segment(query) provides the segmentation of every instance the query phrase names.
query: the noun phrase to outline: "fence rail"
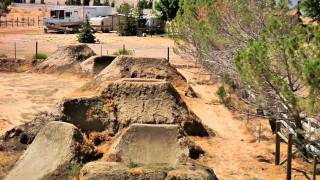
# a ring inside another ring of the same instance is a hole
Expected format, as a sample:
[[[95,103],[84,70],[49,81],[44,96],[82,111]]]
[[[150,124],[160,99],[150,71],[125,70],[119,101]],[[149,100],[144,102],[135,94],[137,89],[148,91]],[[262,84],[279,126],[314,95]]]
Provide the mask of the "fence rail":
[[[43,18],[42,20],[39,16],[37,17],[30,17],[18,18],[20,17],[13,18],[9,18],[2,16],[0,16],[0,28],[20,27],[33,26],[42,26]]]

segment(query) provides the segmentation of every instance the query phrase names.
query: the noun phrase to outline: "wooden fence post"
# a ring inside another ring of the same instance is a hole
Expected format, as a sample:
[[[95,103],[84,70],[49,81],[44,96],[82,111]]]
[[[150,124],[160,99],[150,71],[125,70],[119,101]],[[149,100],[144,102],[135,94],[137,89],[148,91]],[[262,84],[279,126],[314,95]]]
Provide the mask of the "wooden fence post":
[[[18,16],[16,20],[17,26],[18,28],[19,25],[19,21]]]
[[[35,60],[37,60],[38,56],[38,42],[36,40],[36,51]]]
[[[291,180],[292,164],[292,149],[293,139],[293,135],[291,132],[289,135],[288,141],[288,145],[287,160],[287,180]]]
[[[40,19],[39,21],[39,15],[38,18],[38,25],[39,27],[39,23]]]
[[[170,48],[168,46],[167,51],[167,60],[170,61]]]
[[[125,51],[125,44],[123,44],[123,54]]]
[[[11,19],[12,25],[13,28],[14,26],[14,21],[15,20]]]
[[[317,157],[318,156],[314,155],[313,168],[313,180],[316,180],[317,168]]]
[[[101,46],[100,53],[102,57],[102,44]]]
[[[29,25],[29,16],[28,18],[28,27]]]
[[[280,133],[281,122],[277,121],[276,124],[276,140],[275,155],[275,165],[279,165],[280,163],[280,137],[278,133]]]
[[[7,29],[7,16],[6,18],[6,22],[5,20],[6,27]]]
[[[35,21],[33,16],[33,27],[35,25]]]

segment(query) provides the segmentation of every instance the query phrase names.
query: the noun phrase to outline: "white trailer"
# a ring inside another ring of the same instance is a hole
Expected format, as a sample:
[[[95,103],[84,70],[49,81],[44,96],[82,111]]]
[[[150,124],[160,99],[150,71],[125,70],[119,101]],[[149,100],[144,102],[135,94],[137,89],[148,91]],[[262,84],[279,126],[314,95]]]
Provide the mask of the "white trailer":
[[[56,31],[67,33],[68,32],[77,32],[82,27],[84,23],[85,17],[92,18],[98,17],[107,16],[113,13],[113,8],[109,6],[55,6],[57,7],[53,7],[50,11],[50,17],[45,18],[44,20],[45,32],[47,32],[51,30]]]

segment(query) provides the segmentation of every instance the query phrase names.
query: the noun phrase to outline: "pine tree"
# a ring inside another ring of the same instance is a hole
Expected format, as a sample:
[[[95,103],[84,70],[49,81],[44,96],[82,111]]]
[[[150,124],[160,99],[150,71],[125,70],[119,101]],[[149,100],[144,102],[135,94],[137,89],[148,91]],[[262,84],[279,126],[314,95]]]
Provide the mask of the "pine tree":
[[[309,17],[316,21],[320,21],[320,1],[318,0],[302,0],[301,4],[300,5],[300,6],[303,11],[305,16]]]
[[[78,35],[78,41],[82,43],[94,43],[95,41],[94,31],[89,22],[89,19],[86,15],[85,22],[83,28]]]
[[[176,16],[177,13],[179,9],[179,0],[160,0],[156,3],[155,8],[155,9],[161,13],[161,19],[168,21],[169,21],[173,20]]]

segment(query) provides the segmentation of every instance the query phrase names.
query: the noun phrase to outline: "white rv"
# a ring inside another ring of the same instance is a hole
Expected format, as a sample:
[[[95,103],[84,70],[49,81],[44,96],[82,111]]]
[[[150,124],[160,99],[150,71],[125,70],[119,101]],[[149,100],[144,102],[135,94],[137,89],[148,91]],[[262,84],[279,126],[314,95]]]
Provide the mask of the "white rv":
[[[45,32],[46,32],[50,30],[64,32],[77,32],[82,26],[84,22],[85,17],[91,18],[107,16],[112,14],[113,12],[113,8],[108,6],[56,6],[50,10],[50,17],[45,18],[44,20]]]

